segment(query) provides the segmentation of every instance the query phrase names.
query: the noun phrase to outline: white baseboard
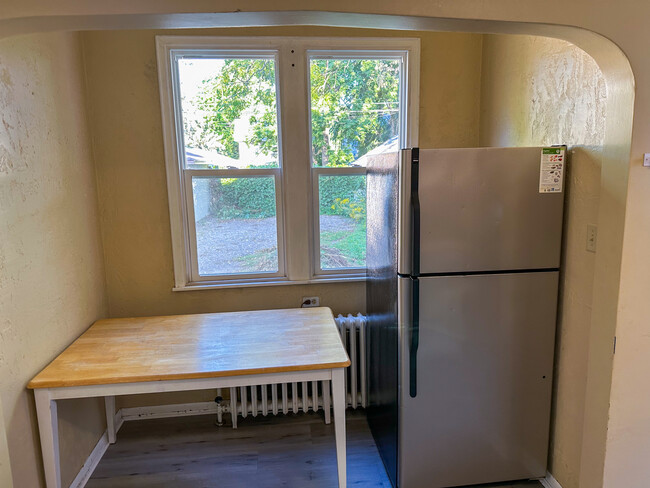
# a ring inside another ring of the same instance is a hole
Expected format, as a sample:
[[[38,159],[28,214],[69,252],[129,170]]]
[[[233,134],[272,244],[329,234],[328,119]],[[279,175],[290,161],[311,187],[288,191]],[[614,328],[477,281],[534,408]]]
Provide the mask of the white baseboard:
[[[541,484],[546,488],[562,488],[558,481],[548,472],[545,478],[540,479]]]
[[[97,443],[90,455],[87,459],[70,486],[70,488],[83,488],[86,484],[109,446],[108,433],[104,431],[104,433]]]
[[[98,441],[96,445],[73,481],[68,488],[84,488],[86,484],[108,448],[110,446],[108,438],[108,433],[106,430]],[[116,433],[122,427],[124,420],[119,411],[115,416],[115,427]]]
[[[144,419],[151,419],[176,417],[213,414],[217,414],[217,404],[214,402],[197,402],[193,403],[135,407],[123,408],[119,411],[122,421],[126,421]],[[222,405],[222,411],[226,406]]]

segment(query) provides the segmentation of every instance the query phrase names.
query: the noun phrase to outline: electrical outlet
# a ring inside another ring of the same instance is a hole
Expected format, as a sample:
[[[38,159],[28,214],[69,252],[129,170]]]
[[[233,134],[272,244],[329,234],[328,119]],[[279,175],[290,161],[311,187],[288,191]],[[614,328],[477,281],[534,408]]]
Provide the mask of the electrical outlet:
[[[302,298],[301,307],[304,308],[314,307],[318,307],[320,303],[319,297],[315,296],[316,297],[304,297]]]
[[[587,224],[587,235],[586,250],[590,252],[596,252],[597,238],[597,226],[592,224]]]

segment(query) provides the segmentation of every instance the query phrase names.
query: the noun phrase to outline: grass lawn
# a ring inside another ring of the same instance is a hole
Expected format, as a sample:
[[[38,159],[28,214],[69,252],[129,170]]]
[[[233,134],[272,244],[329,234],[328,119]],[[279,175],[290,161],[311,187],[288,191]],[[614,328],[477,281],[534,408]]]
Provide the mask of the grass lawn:
[[[277,248],[269,248],[256,251],[254,253],[238,257],[237,260],[245,265],[246,269],[252,272],[260,272],[277,271],[278,261],[277,252]]]
[[[364,219],[357,222],[354,228],[351,232],[345,231],[321,232],[320,240],[321,252],[321,268],[326,269],[356,267],[365,267],[366,263],[366,221]]]
[[[364,218],[357,221],[347,218],[327,216],[323,216],[326,220],[328,230],[321,229],[320,238],[320,256],[322,269],[351,268],[363,268],[366,264],[366,222]],[[277,269],[277,247],[259,249],[235,257],[235,261],[239,263],[247,272],[263,272]],[[246,220],[239,222],[239,227],[245,226]]]

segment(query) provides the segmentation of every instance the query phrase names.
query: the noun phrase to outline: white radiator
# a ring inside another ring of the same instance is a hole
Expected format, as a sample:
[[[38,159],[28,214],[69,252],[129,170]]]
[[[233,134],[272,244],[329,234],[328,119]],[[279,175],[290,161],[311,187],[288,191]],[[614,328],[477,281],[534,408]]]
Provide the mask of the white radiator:
[[[283,413],[316,411],[324,409],[326,423],[330,423],[331,390],[330,381],[312,381],[314,382],[287,383],[230,388],[230,402],[218,410],[220,424],[222,412],[231,411],[233,428],[237,428],[237,416],[243,417]],[[343,342],[350,358],[351,364],[346,373],[347,406],[352,408],[367,407],[366,325],[366,317],[360,314],[353,316],[348,314],[345,318],[341,314],[335,319]]]

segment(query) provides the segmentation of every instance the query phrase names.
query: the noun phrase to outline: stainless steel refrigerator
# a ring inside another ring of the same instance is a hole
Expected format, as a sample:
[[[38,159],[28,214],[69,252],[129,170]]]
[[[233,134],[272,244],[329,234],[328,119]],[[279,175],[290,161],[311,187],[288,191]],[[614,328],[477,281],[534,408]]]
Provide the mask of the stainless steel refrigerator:
[[[401,488],[440,488],[542,477],[546,474],[564,195],[562,189],[564,161],[549,174],[548,166],[540,171],[541,148],[478,148],[429,150],[411,149],[375,158],[368,166],[367,185],[368,224],[367,257],[368,272],[367,301],[369,320],[369,423],[392,484]]]

